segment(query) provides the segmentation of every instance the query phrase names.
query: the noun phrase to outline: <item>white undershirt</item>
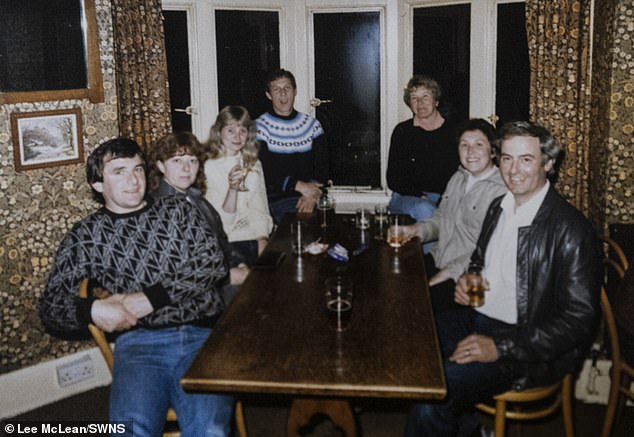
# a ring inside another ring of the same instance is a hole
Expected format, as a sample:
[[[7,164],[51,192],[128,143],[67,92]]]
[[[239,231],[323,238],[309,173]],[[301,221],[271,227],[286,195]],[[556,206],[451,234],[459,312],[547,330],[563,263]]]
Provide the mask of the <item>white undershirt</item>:
[[[486,250],[483,274],[489,283],[490,290],[485,294],[485,305],[476,309],[481,313],[498,320],[511,324],[517,323],[516,279],[518,234],[518,228],[530,226],[545,197],[550,185],[547,180],[545,186],[520,207],[515,207],[515,199],[511,192],[507,192],[501,203],[502,212],[496,227],[492,235]],[[527,262],[527,260],[520,260],[520,262]]]
[[[468,177],[467,181],[465,185],[465,193],[469,192],[469,191],[477,181],[486,179],[487,178],[495,172],[499,170],[497,166],[493,166],[492,168],[484,172],[477,176],[475,176],[470,172],[468,172]]]

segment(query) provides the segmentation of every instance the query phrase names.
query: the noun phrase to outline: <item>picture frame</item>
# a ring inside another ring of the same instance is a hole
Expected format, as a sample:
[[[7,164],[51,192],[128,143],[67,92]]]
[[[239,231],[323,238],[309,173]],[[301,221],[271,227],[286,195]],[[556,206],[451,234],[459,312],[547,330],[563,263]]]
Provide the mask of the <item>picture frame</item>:
[[[15,170],[20,171],[64,165],[82,163],[84,158],[82,116],[80,108],[17,113],[11,113],[11,124]]]

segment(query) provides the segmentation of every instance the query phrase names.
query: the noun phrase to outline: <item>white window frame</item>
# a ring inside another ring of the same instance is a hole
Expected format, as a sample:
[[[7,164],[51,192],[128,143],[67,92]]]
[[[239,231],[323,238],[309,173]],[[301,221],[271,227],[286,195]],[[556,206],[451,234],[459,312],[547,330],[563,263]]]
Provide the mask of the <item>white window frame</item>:
[[[413,9],[420,7],[428,7],[467,4],[471,4],[470,64],[469,109],[469,117],[489,118],[495,115],[496,71],[497,12],[498,4],[515,3],[524,3],[524,0],[400,0],[401,12],[399,26],[399,32],[403,45],[401,62],[404,66],[400,79],[401,83],[406,84],[413,70]],[[410,115],[408,108],[401,108],[400,115],[404,119]]]
[[[187,13],[188,38],[188,58],[190,62],[189,69],[190,91],[190,106],[192,109],[191,118],[192,132],[199,137],[201,122],[200,89],[193,84],[200,84],[199,75],[200,65],[204,60],[200,56],[197,50],[200,45],[198,38],[198,32],[195,30],[199,27],[197,19],[199,7],[194,1],[185,1],[171,0],[162,2],[162,9],[172,11],[183,11]],[[198,58],[198,62],[193,60]]]
[[[270,11],[279,13],[280,66],[293,71],[298,83],[298,92],[295,103],[297,110],[314,114],[314,110],[309,103],[314,93],[314,80],[310,67],[313,61],[312,16],[315,12],[381,11],[381,184],[386,187],[386,172],[391,132],[399,122],[411,117],[411,112],[402,100],[402,91],[413,72],[413,9],[417,7],[463,4],[471,3],[470,72],[469,116],[487,118],[495,113],[495,94],[497,5],[503,3],[519,3],[525,0],[353,0],[344,3],[338,0],[163,0],[164,9],[188,11],[191,99],[195,112],[192,116],[192,132],[203,140],[207,138],[209,129],[218,113],[217,77],[214,9]],[[333,190],[341,211],[342,205],[386,203],[389,193],[387,189],[367,191],[341,188]]]
[[[379,134],[380,142],[380,179],[382,187],[386,187],[387,158],[389,145],[389,136],[394,125],[390,125],[388,121],[387,100],[388,85],[387,58],[387,40],[386,36],[387,6],[386,2],[368,1],[355,1],[355,7],[341,6],[342,2],[309,0],[307,4],[306,18],[307,22],[307,43],[308,65],[314,65],[314,28],[313,17],[315,13],[379,12],[380,30],[380,93],[380,130]],[[365,204],[369,204],[387,202],[386,189],[370,189],[359,187],[333,187],[332,191],[336,201],[340,204],[354,203],[355,198],[362,197]],[[307,70],[310,93],[314,97],[326,97],[316,95],[315,90],[315,77]],[[310,114],[315,115],[314,108],[310,108]]]
[[[218,104],[219,97],[217,87],[218,76],[217,67],[217,56],[215,34],[215,10],[241,10],[278,12],[280,21],[280,65],[287,65],[288,54],[294,47],[288,48],[292,41],[283,30],[287,27],[287,20],[289,8],[293,5],[293,0],[232,0],[228,1],[202,0],[162,0],[162,8],[168,10],[184,10],[188,12],[188,36],[190,67],[190,73],[191,105],[194,110],[192,114],[192,132],[203,141],[208,138],[209,131],[219,111]]]

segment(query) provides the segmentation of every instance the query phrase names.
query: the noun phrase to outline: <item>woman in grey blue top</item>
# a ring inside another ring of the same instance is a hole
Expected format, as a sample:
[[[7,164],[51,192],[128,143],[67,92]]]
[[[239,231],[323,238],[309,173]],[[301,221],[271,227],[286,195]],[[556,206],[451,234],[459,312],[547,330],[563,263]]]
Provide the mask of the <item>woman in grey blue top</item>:
[[[431,251],[432,259],[427,260],[427,271],[430,278],[429,284],[432,288],[432,297],[437,311],[446,305],[451,305],[455,280],[467,269],[470,257],[475,247],[486,211],[492,200],[507,191],[494,160],[496,135],[493,126],[483,119],[472,119],[463,123],[458,130],[458,151],[460,158],[460,166],[451,178],[441,198],[440,205],[431,217],[409,226],[405,226],[405,238],[410,239],[417,235],[423,242],[438,241]]]

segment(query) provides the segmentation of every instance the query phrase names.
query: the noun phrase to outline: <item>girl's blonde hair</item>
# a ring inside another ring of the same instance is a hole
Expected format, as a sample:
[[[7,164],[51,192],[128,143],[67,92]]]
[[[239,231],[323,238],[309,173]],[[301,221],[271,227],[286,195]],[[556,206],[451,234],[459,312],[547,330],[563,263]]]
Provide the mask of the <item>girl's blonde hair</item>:
[[[244,158],[245,165],[249,168],[253,167],[258,159],[259,146],[256,137],[256,127],[247,110],[243,106],[233,105],[224,107],[219,113],[215,121],[210,130],[209,138],[206,144],[209,152],[208,159],[216,159],[225,156],[226,149],[222,142],[220,133],[222,129],[234,120],[248,131],[246,143],[241,152]]]

